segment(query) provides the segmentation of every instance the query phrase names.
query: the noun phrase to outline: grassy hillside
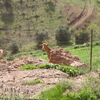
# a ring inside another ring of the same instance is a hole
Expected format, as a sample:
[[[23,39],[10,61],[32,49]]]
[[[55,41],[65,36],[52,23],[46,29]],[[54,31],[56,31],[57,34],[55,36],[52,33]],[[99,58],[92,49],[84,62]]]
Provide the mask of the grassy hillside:
[[[8,46],[8,43],[12,41],[13,40],[17,41],[21,48],[24,45],[34,42],[34,34],[36,30],[37,29],[44,28],[48,29],[50,36],[51,34],[52,39],[54,39],[54,35],[56,31],[56,29],[60,26],[64,26],[69,25],[69,23],[81,13],[83,9],[85,4],[85,0],[61,0],[63,1],[59,0],[3,0],[5,1],[0,1],[0,40],[0,44],[1,48],[5,48],[5,50]],[[95,7],[93,15],[86,20],[83,24],[76,29],[74,29],[74,33],[78,33],[84,30],[90,32],[91,27],[93,29],[94,29],[97,39],[99,36],[100,27],[99,29],[100,22],[99,24],[100,12],[100,4],[98,0],[94,2],[92,1],[92,5],[96,5],[93,7]]]

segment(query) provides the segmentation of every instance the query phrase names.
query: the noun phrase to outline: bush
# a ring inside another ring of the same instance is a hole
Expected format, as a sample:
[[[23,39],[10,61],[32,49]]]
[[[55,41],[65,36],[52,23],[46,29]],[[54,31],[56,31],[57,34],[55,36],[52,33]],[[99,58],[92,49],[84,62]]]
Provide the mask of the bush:
[[[56,32],[56,37],[55,35],[57,42],[58,45],[65,44],[69,44],[71,42],[69,42],[71,38],[71,32],[70,32],[68,27],[59,27]]]
[[[55,6],[53,2],[51,1],[47,2],[45,4],[45,11],[47,12],[51,12],[49,11],[54,12],[55,10]]]
[[[42,44],[43,41],[49,39],[49,34],[47,29],[37,29],[35,32],[35,41],[37,44],[38,49],[40,47],[39,44]]]
[[[11,49],[11,53],[14,54],[18,52],[19,51],[19,47],[16,41],[14,40],[13,40],[9,43],[8,48],[10,51]]]
[[[89,33],[85,32],[81,32],[80,34],[76,35],[75,36],[75,40],[76,44],[81,44],[85,43],[89,41]]]

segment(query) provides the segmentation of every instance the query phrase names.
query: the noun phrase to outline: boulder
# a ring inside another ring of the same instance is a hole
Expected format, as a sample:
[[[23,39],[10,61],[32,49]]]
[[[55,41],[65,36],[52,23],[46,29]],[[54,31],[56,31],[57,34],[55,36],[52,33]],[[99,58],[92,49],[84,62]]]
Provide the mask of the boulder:
[[[50,54],[50,58],[49,62],[55,64],[65,65],[70,66],[84,67],[87,65],[85,63],[80,60],[78,56],[74,55],[70,55],[72,54],[68,51],[62,49],[62,48],[58,46],[54,49],[51,49]]]

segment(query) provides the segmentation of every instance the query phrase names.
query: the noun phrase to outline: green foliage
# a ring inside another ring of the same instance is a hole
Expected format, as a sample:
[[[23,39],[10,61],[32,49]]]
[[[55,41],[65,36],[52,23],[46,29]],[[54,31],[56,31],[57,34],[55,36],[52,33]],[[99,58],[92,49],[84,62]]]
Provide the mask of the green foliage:
[[[45,4],[45,11],[47,12],[51,12],[49,11],[54,12],[55,10],[55,6],[53,2],[51,1],[47,2]]]
[[[78,74],[78,70],[77,69],[73,67],[63,66],[56,64],[48,64],[44,65],[39,65],[38,68],[44,68],[48,69],[51,68],[59,70],[68,74],[68,75],[74,77],[72,76],[77,76]]]
[[[37,79],[34,81],[23,82],[22,85],[33,85],[41,83],[41,80],[39,79]]]
[[[36,66],[35,65],[25,64],[27,65],[22,65],[20,68],[20,70],[32,70],[36,68]]]
[[[71,90],[72,86],[71,88],[72,84],[73,83],[67,82],[60,83],[54,86],[53,87],[43,91],[43,93],[42,91],[40,95],[37,95],[43,99],[56,100],[100,100],[99,97],[100,99],[100,87],[98,89],[98,86],[100,86],[100,81],[98,78],[94,78],[90,77],[88,81],[86,83],[83,88],[79,89],[79,90],[74,92],[73,90],[71,93]],[[67,90],[69,90],[69,92],[66,92],[66,95],[65,92]]]
[[[55,37],[58,45],[65,44],[69,44],[69,42],[71,38],[71,33],[68,27],[61,27],[63,26],[59,27],[56,31],[56,33]]]
[[[42,92],[41,93],[39,96],[39,97],[44,99],[45,98],[51,100],[62,100],[60,99],[64,96],[62,94],[67,90],[65,89],[70,89],[70,88],[72,84],[69,82],[61,82],[63,83],[59,83],[49,89],[45,90]]]
[[[100,41],[97,41],[93,43],[93,46],[99,46],[100,45]]]
[[[6,24],[10,24],[9,25],[13,24],[14,20],[14,14],[8,14],[4,13],[6,14],[2,14],[2,19],[1,17],[2,21]]]
[[[77,76],[78,74],[78,70],[76,68],[72,67],[70,67],[64,66],[64,69],[62,70],[66,70],[65,71],[68,75],[74,77],[72,76]]]
[[[59,70],[66,73],[70,76],[73,77],[78,75],[79,73],[77,69],[73,67],[63,66],[56,64],[48,64],[36,66],[28,64],[25,64],[27,65],[23,65],[23,66],[19,68],[22,70],[32,70],[38,68],[43,68],[50,69],[51,68]]]
[[[16,41],[14,40],[13,40],[9,43],[8,48],[8,49],[12,51],[12,54],[14,54],[18,52],[19,51],[19,47]]]
[[[6,9],[4,10],[7,10],[3,13],[2,14],[1,20],[5,23],[5,26],[6,24],[9,25],[13,24],[14,20],[14,16],[12,4],[12,0],[9,0],[9,2],[6,0],[7,1],[3,1]]]
[[[80,97],[77,97],[81,100],[81,99],[84,100],[97,100],[97,98],[91,89],[92,88],[86,88],[82,90],[81,90],[78,92]]]
[[[94,93],[97,97],[98,98],[100,98],[100,79],[98,78],[90,77],[88,78],[87,87],[90,86],[90,87]]]
[[[92,93],[94,92],[90,89],[89,88],[85,89],[87,88],[83,89],[85,88],[82,89],[75,93],[76,92],[68,92],[65,97],[64,97],[60,100],[97,100],[97,98],[95,94]]]
[[[81,32],[80,34],[76,35],[75,36],[75,40],[76,44],[81,44],[85,43],[89,41],[89,33],[85,32]]]
[[[0,47],[2,47],[4,43],[4,41],[5,39],[1,37],[0,38]],[[0,32],[0,34],[1,34],[1,33]]]
[[[49,35],[49,33],[47,29],[37,29],[35,32],[35,36],[34,34],[35,38],[35,41],[37,44],[38,49],[40,47],[39,44],[40,44],[44,41],[50,38]]]
[[[90,59],[89,56],[90,56],[90,47],[83,47],[81,48],[80,45],[74,46],[73,47],[69,47],[69,46],[68,47],[64,47],[64,50],[67,50],[71,52],[72,55],[77,55],[80,58],[81,61],[83,61],[85,64],[87,64],[88,67],[90,63]],[[93,45],[93,48],[92,48],[93,50],[92,51],[93,58],[92,59],[93,62],[92,62],[92,67],[96,69],[96,68],[100,68],[100,56],[99,56],[99,52],[100,50],[99,49],[100,47],[98,42],[95,42],[93,43],[94,45]],[[73,47],[79,47],[77,49],[73,49]],[[89,67],[86,68],[89,69]],[[97,44],[96,43],[97,43]],[[98,44],[98,45],[97,44]]]
[[[71,91],[73,86],[72,86],[73,84],[69,81],[65,81],[58,83],[55,85],[53,85],[45,89],[39,94],[36,96],[35,97],[35,98],[39,98],[39,100],[43,100],[47,99],[52,100],[100,100],[100,79],[98,78],[89,77],[83,87],[84,88],[82,88],[77,91]],[[22,83],[24,85],[32,85],[37,84],[42,82],[38,79],[37,78],[34,82],[28,81],[30,82]],[[25,98],[20,99],[18,96],[14,97],[7,98],[3,96],[2,99],[5,100],[5,99],[10,100],[20,100],[18,99],[23,100],[29,100]],[[34,96],[33,99],[31,100],[34,100]]]
[[[78,71],[78,75],[85,75],[83,74],[89,73],[90,69],[89,67],[85,68],[87,67],[81,68],[83,67],[78,67],[77,70]]]

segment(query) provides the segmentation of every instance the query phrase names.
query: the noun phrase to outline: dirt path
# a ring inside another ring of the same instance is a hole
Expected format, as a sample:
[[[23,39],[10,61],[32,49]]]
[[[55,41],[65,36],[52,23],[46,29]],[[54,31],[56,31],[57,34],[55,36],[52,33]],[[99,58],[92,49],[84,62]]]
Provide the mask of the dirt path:
[[[71,22],[70,23],[71,28],[76,28],[81,25],[84,21],[92,15],[94,8],[94,7],[91,2],[91,0],[88,0],[85,5],[83,10],[77,18],[76,18]]]

